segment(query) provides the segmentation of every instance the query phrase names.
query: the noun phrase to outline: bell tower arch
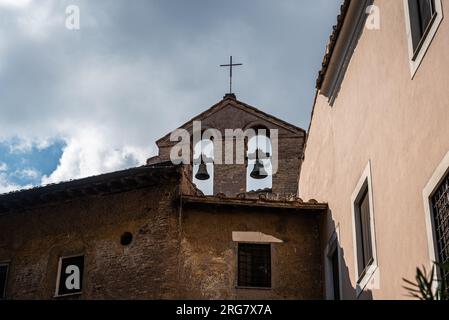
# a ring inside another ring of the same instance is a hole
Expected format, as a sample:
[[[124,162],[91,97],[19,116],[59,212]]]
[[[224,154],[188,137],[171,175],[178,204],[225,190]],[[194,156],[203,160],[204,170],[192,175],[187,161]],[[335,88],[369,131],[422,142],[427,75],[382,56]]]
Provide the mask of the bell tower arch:
[[[186,164],[186,169],[199,188],[206,181],[213,186],[200,189],[207,195],[223,194],[229,197],[233,197],[251,191],[271,192],[281,195],[295,195],[298,189],[299,176],[305,142],[306,132],[302,129],[264,112],[254,107],[237,100],[235,94],[226,94],[223,99],[216,104],[179,127],[193,136],[194,123],[200,122],[202,130],[214,129],[217,134],[213,139],[213,143],[206,141],[204,147],[209,150],[200,149],[191,142],[191,160],[203,160],[203,164],[199,162]],[[170,140],[171,132],[156,142],[160,154],[147,160],[148,165],[170,161],[170,151],[177,143]],[[239,131],[244,133],[248,128],[260,134],[255,138],[234,134]],[[274,164],[272,159],[277,159],[275,169],[272,175],[271,170]],[[243,144],[244,152],[239,157],[240,148]],[[201,157],[201,150],[206,152],[206,157]],[[206,135],[206,140],[212,138]]]

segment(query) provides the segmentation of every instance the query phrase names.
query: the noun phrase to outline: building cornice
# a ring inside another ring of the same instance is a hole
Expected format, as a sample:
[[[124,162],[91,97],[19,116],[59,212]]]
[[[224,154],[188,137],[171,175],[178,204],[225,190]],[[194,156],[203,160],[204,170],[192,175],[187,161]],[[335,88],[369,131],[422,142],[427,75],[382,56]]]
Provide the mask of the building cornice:
[[[200,196],[182,195],[182,201],[183,205],[202,205],[222,207],[260,208],[281,209],[292,210],[313,213],[321,213],[328,210],[328,205],[324,203],[319,203],[313,200],[304,203],[300,198],[292,199],[270,199],[270,195],[262,195],[258,198],[240,198],[220,196]]]
[[[345,0],[341,7],[341,12],[337,19],[337,23],[333,30],[323,61],[322,66],[317,81],[317,90],[323,95],[329,98],[330,105],[332,104],[336,97],[345,73],[364,27],[367,16],[367,9],[373,2],[373,0],[356,0],[358,1]]]

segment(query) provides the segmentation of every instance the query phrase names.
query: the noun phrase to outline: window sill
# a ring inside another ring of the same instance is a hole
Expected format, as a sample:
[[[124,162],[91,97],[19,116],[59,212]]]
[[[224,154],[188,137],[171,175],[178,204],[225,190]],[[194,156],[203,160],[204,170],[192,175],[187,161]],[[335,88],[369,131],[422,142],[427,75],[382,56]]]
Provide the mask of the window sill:
[[[272,290],[272,287],[266,287],[268,288],[260,287],[249,287],[239,286],[235,286],[236,289],[241,290],[253,290],[264,291],[268,291]]]
[[[65,298],[68,297],[81,296],[82,294],[82,292],[78,292],[76,293],[63,294],[61,295],[57,294],[52,297],[55,299]]]
[[[432,16],[428,26],[423,34],[423,35],[416,48],[413,53],[411,60],[414,62],[417,60],[421,50],[429,34],[431,29],[437,18],[438,14],[434,12],[433,16]]]
[[[376,265],[371,265],[367,270],[365,274],[359,280],[356,285],[356,298],[358,299],[365,289],[370,281],[371,281],[377,272],[378,270],[378,266]]]

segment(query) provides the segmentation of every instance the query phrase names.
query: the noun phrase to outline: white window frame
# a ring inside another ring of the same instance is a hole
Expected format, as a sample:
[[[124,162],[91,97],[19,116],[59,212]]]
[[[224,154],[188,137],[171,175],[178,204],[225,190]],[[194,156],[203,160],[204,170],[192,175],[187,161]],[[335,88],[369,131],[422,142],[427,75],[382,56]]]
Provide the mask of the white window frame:
[[[433,216],[432,197],[449,172],[449,152],[448,152],[438,166],[432,175],[423,191],[423,197],[425,216],[427,236],[428,243],[429,259],[429,268],[433,268],[433,262],[438,260],[437,256],[436,241],[436,235]]]
[[[84,254],[75,254],[77,255],[62,256],[59,258],[58,265],[57,278],[55,291],[54,298],[58,298],[70,296],[75,296],[83,294],[83,289],[79,292],[64,294],[59,294],[59,289],[61,274],[62,264],[62,260],[65,259],[78,257],[82,257],[86,258]],[[84,273],[82,278],[84,283]],[[82,288],[84,288],[84,284],[81,284]],[[84,267],[83,270],[83,274],[85,270],[85,268]],[[84,262],[85,264],[85,260],[84,258]]]
[[[379,279],[373,278],[379,274],[377,251],[375,227],[374,208],[371,169],[371,162],[369,162],[358,182],[352,194],[351,199],[352,222],[353,232],[353,239],[355,280],[356,296],[359,297],[371,280],[376,280],[377,286],[378,287]],[[356,218],[355,220],[357,211],[356,207],[359,199],[366,186],[368,187],[368,191],[369,201],[371,229],[373,262],[368,268],[362,278],[359,278],[358,261],[357,257],[358,251]]]
[[[414,59],[415,53],[413,46],[412,33],[408,0],[403,0],[404,5],[405,19],[406,29],[406,33],[408,41],[409,61],[411,76],[412,80],[413,79],[426,54],[435,35],[443,19],[443,15],[442,4],[441,0],[435,0],[435,6],[436,16],[429,30],[425,36],[425,40],[423,41],[418,53]]]
[[[8,261],[1,261],[0,264],[1,267],[6,266],[7,268],[5,283],[4,292],[3,291],[1,296],[0,294],[0,301],[6,298],[6,294],[8,285],[8,281],[10,269],[10,262]]]
[[[331,260],[330,259],[333,253],[337,251],[338,257],[338,268],[339,284],[340,284],[339,288],[340,300],[343,300],[342,281],[342,274],[341,272],[342,260],[340,240],[340,228],[338,225],[334,232],[330,238],[328,242],[324,252],[325,258],[325,278],[326,300],[335,300],[334,293],[333,272]]]

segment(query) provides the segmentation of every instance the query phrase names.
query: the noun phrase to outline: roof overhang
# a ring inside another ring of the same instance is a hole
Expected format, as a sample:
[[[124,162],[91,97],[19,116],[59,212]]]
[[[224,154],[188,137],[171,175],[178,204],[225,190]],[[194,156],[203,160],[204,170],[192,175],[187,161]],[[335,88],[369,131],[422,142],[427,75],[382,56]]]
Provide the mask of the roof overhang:
[[[196,196],[182,195],[182,205],[193,206],[197,205],[201,206],[232,207],[237,207],[245,209],[260,208],[295,211],[305,213],[313,213],[315,214],[322,213],[328,210],[328,205],[324,203],[319,203],[313,200],[306,203],[299,199],[290,200],[286,199],[282,200],[271,200],[267,198],[247,199],[234,198],[211,196]]]
[[[178,167],[171,165],[159,165],[157,166],[144,166],[76,180],[18,191],[0,195],[0,213],[14,212],[26,209],[60,203],[91,196],[99,196],[129,191],[154,186],[160,185],[161,181],[166,181],[171,178],[181,178],[181,172]]]
[[[341,12],[338,18],[337,24],[334,28],[329,42],[317,82],[317,88],[321,94],[329,98],[332,103],[339,89],[342,80],[360,36],[363,30],[367,16],[367,9],[373,2],[373,0],[359,0],[353,1],[349,0],[345,0],[341,7]]]

